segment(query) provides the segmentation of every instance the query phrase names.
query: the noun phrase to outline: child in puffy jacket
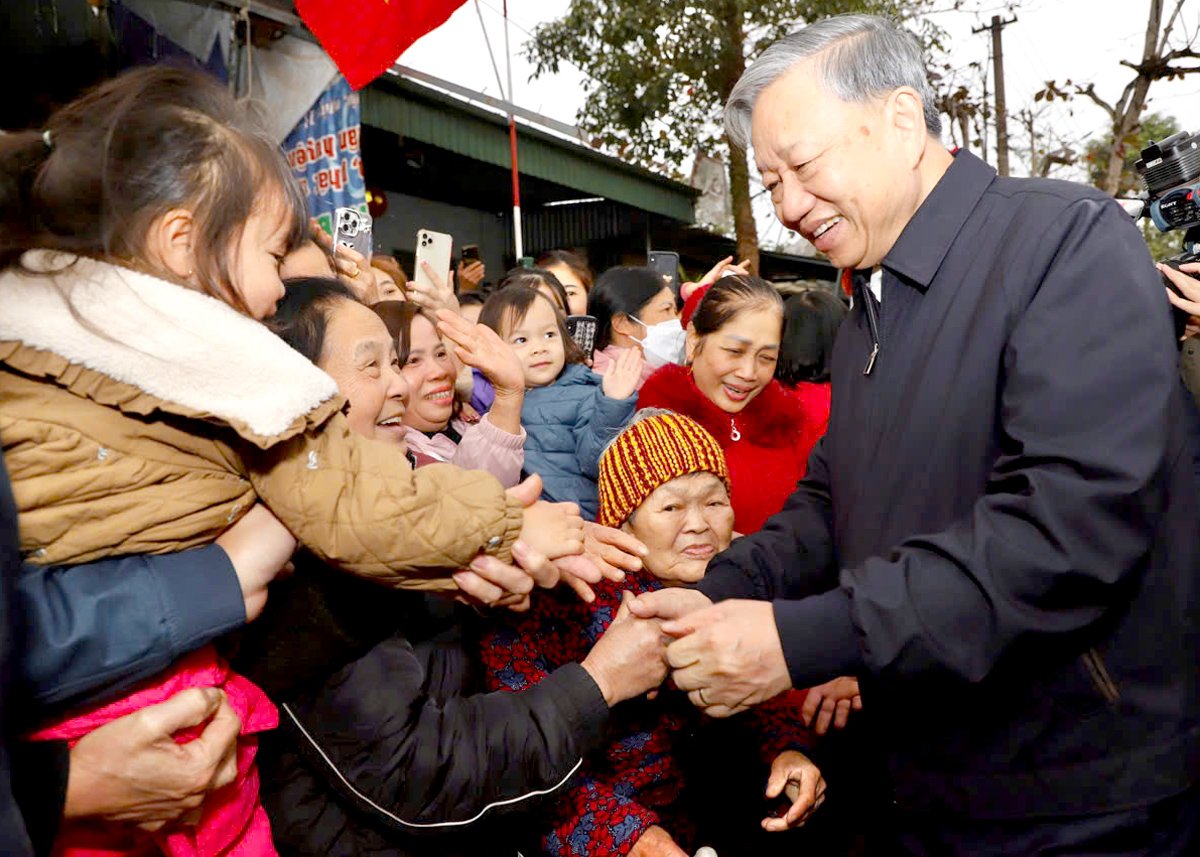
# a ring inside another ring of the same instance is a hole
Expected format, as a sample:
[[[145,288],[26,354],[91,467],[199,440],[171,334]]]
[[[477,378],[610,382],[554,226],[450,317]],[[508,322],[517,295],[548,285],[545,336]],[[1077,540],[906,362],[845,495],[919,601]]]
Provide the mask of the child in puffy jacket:
[[[564,315],[542,291],[515,285],[502,288],[487,299],[479,322],[493,329],[513,348],[524,369],[526,389],[521,421],[526,432],[525,471],[543,477],[543,499],[578,503],[584,518],[595,521],[598,510],[598,462],[605,444],[618,434],[636,409],[636,390],[644,362],[639,349],[631,349],[611,365],[602,377],[586,367],[583,353],[567,333]]]

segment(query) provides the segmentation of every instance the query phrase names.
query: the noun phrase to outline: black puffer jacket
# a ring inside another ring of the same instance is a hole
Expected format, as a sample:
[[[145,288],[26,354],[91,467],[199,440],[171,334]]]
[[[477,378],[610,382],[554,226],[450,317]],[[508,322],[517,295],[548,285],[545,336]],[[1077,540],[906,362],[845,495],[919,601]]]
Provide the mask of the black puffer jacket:
[[[280,729],[263,737],[260,745],[261,793],[280,853],[300,855],[431,855],[499,853],[512,816],[534,807],[540,795],[552,793],[570,779],[584,755],[600,746],[609,710],[594,680],[577,664],[566,665],[541,684],[523,693],[480,693],[476,664],[462,640],[458,614],[444,600],[418,593],[371,592],[391,605],[394,626],[403,628],[345,663],[357,642],[379,632],[382,620],[378,606],[347,576],[308,567],[298,571],[287,598],[279,599],[262,629],[247,629],[263,636],[244,639],[236,665],[280,699]],[[319,622],[296,623],[287,631],[297,609],[321,618]],[[341,659],[344,665],[326,670],[321,680],[312,682],[322,660],[331,663]],[[356,589],[357,597],[345,597],[344,586]]]

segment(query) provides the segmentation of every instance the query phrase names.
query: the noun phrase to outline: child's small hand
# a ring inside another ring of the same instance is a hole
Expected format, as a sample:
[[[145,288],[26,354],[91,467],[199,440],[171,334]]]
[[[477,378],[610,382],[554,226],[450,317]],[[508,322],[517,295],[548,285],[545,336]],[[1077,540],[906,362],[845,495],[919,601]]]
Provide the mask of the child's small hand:
[[[514,487],[507,490],[508,495],[516,499],[525,507],[523,523],[519,538],[530,549],[551,559],[582,554],[584,539],[583,521],[576,503],[552,503],[538,499],[542,490],[542,479],[535,474]]]
[[[601,572],[605,578],[615,581],[623,580],[626,571],[639,571],[642,567],[642,558],[648,553],[646,546],[633,536],[619,530],[592,522],[584,522],[585,539],[584,552]]]
[[[476,324],[449,310],[443,309],[437,312],[438,330],[455,345],[455,355],[466,365],[480,370],[492,384],[498,396],[523,394],[525,383],[523,367],[512,348],[500,338],[496,332],[484,325]]]
[[[825,800],[826,784],[818,767],[802,753],[795,751],[785,751],[776,757],[771,767],[766,793],[767,799],[774,799],[782,794],[793,803],[783,816],[766,818],[762,822],[763,829],[775,833],[804,825],[811,815]]]
[[[628,399],[637,390],[644,364],[644,359],[640,348],[628,348],[607,367],[603,375],[602,390],[606,397],[618,400]]]

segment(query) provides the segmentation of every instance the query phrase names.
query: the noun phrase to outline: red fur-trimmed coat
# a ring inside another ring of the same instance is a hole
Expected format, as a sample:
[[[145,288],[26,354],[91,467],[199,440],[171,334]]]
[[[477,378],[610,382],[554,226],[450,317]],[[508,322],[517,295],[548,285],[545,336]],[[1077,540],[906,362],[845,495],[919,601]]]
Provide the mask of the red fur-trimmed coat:
[[[729,471],[736,531],[745,535],[757,531],[769,517],[779,511],[805,473],[808,457],[814,445],[824,432],[827,413],[815,418],[809,416],[800,400],[789,395],[775,379],[738,414],[734,415],[721,410],[700,392],[694,381],[690,367],[668,365],[655,372],[645,383],[639,395],[638,408],[664,408],[692,417],[712,434],[724,451]]]
[[[576,779],[548,805],[537,833],[542,851],[551,857],[619,857],[628,853],[648,827],[661,824],[680,845],[691,848],[696,820],[674,811],[686,786],[675,746],[683,735],[700,727],[704,718],[680,690],[664,690],[655,701],[633,700],[621,704],[612,715],[609,746],[587,758]],[[636,595],[659,589],[663,584],[646,571],[628,573],[622,583],[605,580],[593,585],[597,600],[587,605],[566,587],[535,593],[530,610],[524,613],[498,613],[479,641],[487,689],[520,692],[536,685],[564,664],[582,661],[616,616],[625,589]],[[742,720],[757,738],[765,769],[780,752],[811,747],[815,736],[800,721],[806,691],[789,691],[751,709]]]

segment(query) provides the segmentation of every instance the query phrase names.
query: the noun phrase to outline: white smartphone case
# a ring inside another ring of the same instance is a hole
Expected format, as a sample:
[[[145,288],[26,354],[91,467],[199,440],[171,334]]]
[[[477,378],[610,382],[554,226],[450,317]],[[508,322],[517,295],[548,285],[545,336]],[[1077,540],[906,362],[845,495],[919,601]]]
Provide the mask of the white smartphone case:
[[[422,263],[427,262],[432,270],[439,276],[445,277],[449,275],[453,238],[448,234],[421,229],[417,234],[414,279],[416,283],[430,287],[436,286],[426,274]]]

